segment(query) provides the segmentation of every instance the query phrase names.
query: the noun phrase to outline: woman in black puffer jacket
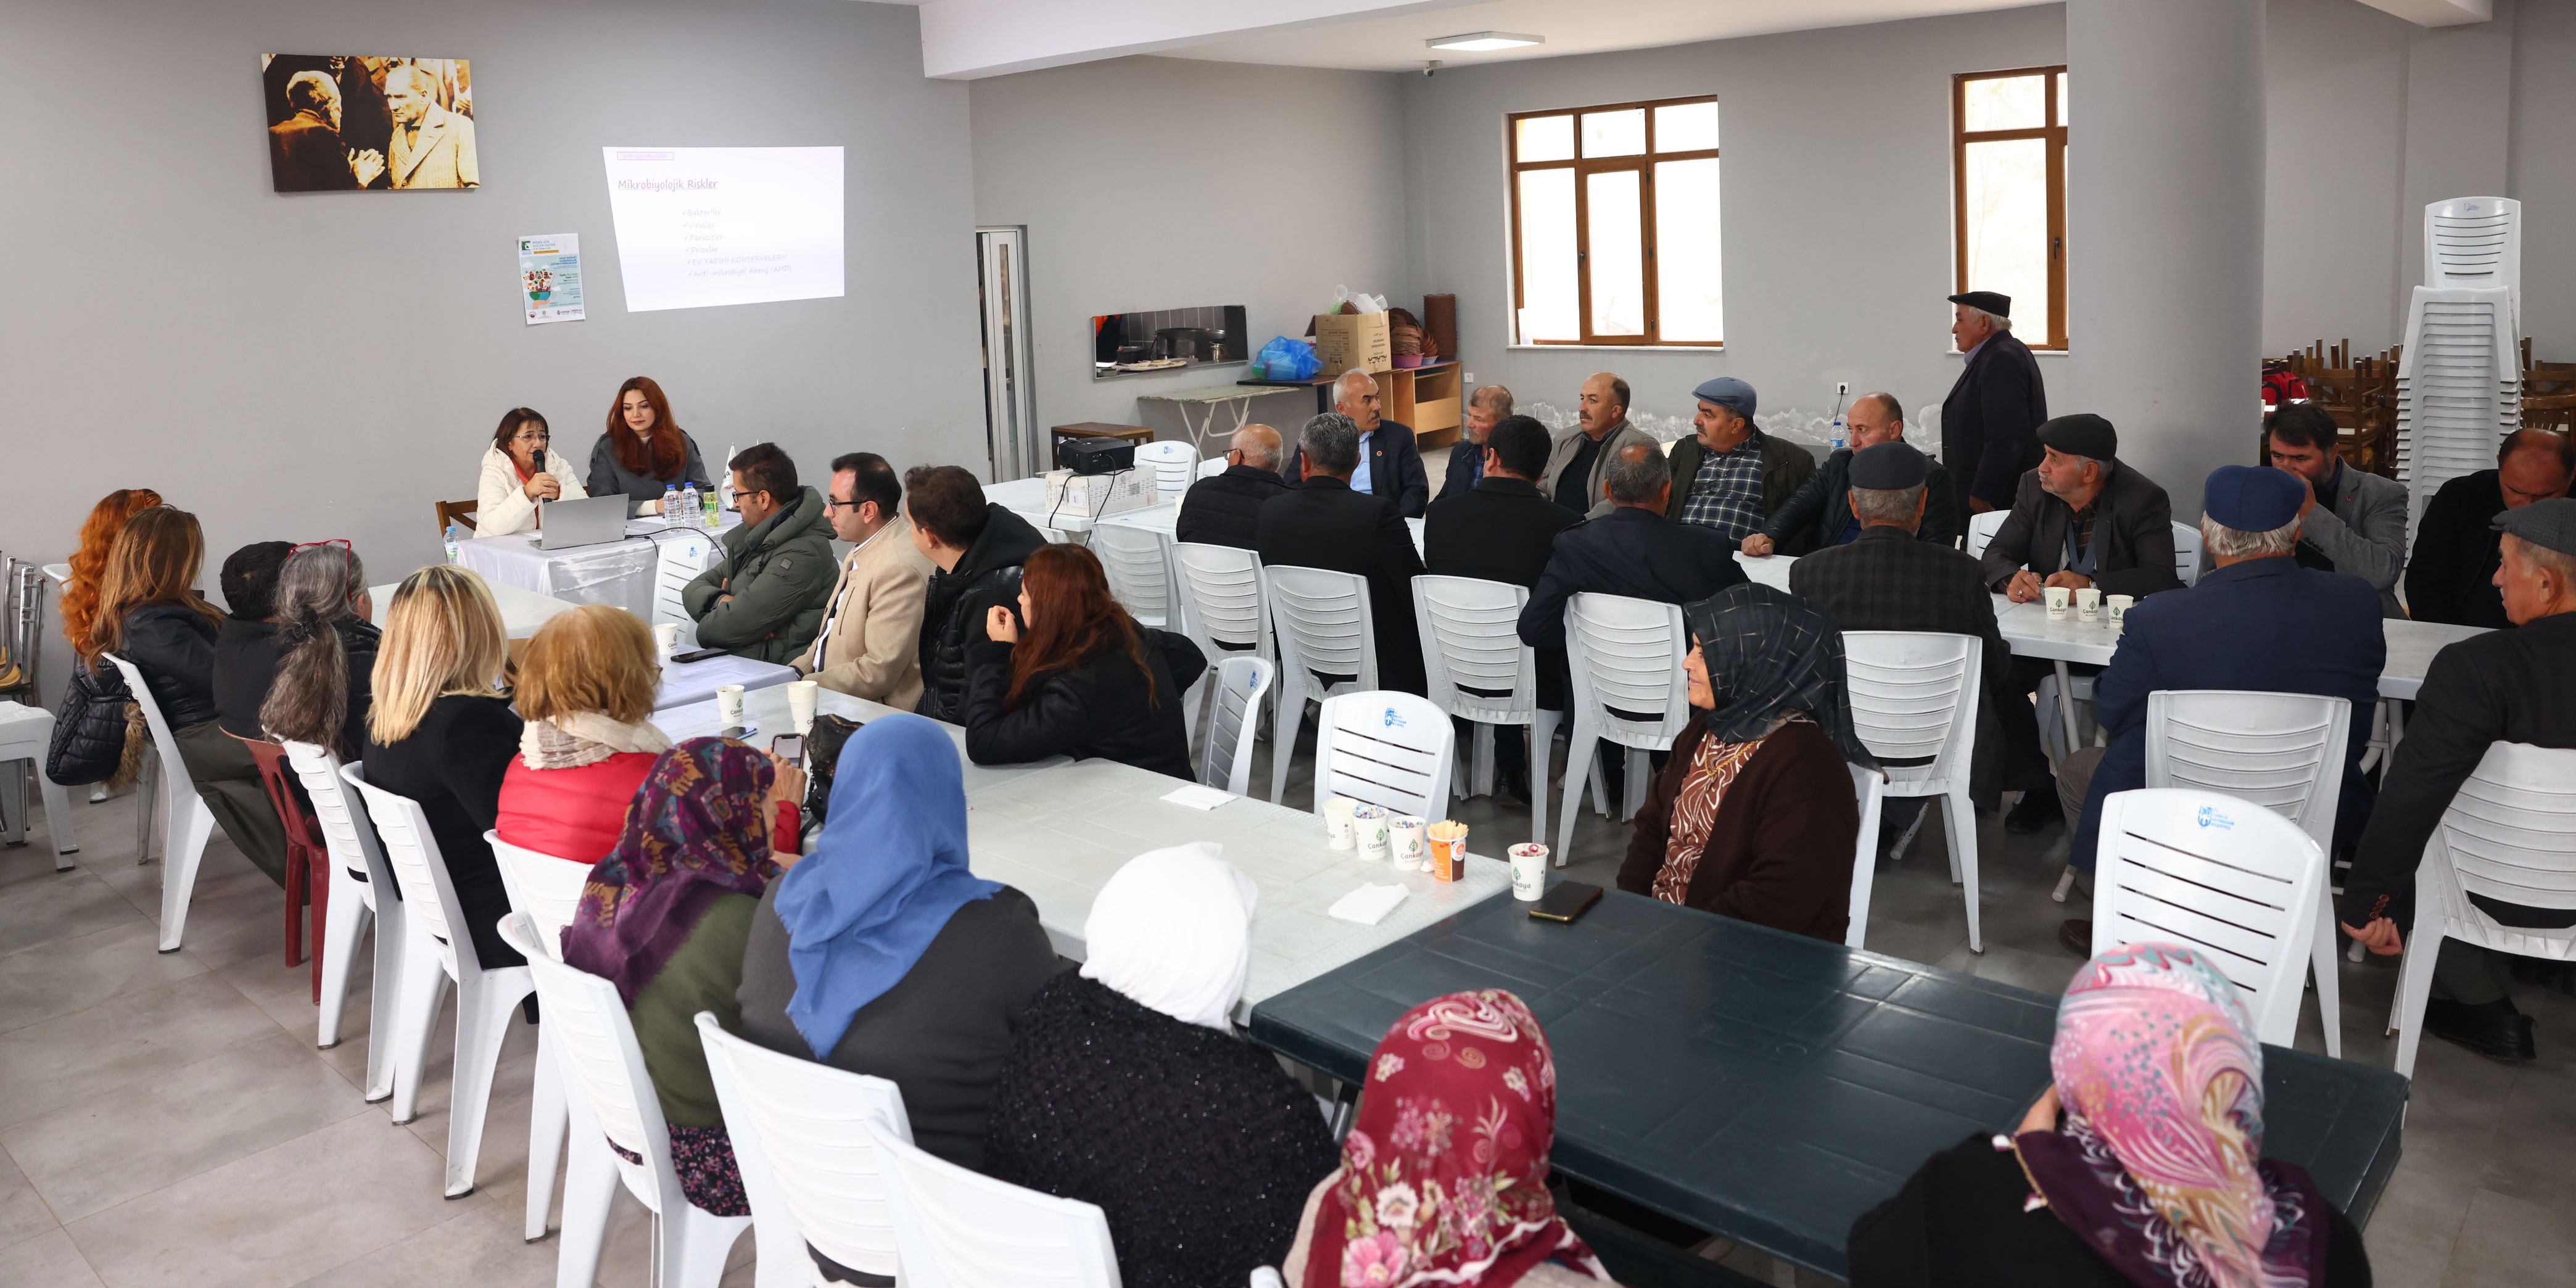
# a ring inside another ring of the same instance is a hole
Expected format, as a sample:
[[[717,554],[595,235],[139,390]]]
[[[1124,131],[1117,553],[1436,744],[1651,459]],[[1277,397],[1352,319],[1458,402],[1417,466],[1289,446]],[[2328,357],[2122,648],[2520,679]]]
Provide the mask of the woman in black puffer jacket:
[[[1111,596],[1099,559],[1080,546],[1050,545],[1029,555],[1024,565],[1017,622],[1008,607],[992,606],[984,626],[988,639],[969,649],[966,752],[978,764],[1020,763],[1055,755],[1105,758],[1189,780],[1193,778],[1179,675],[1195,682],[1207,669],[1201,650],[1185,637],[1140,627]]]
[[[88,661],[110,652],[133,664],[168,726],[198,794],[242,854],[282,886],[285,869],[285,834],[247,744],[222,730],[214,698],[215,641],[223,614],[193,589],[203,561],[203,540],[198,521],[190,513],[163,506],[137,513],[117,539],[102,581]]]

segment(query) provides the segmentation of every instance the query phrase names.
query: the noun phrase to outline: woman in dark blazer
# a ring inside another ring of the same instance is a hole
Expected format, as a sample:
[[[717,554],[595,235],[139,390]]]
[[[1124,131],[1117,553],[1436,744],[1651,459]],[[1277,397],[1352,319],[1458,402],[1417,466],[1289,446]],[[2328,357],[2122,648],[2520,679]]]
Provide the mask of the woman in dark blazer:
[[[606,428],[590,455],[585,491],[592,497],[622,494],[629,498],[631,515],[660,515],[666,490],[672,485],[697,487],[702,495],[712,489],[709,473],[694,439],[673,420],[667,399],[656,381],[639,375],[622,383],[608,417]]]
[[[1838,943],[1845,936],[1859,817],[1847,762],[1875,769],[1877,762],[1853,732],[1839,631],[1830,616],[1802,600],[1758,583],[1742,583],[1684,609],[1694,646],[1686,661],[1690,704],[1700,712],[1677,739],[1641,810],[1617,884],[1624,890]]]
[[[1020,763],[1055,755],[1105,758],[1185,779],[1193,779],[1178,675],[1195,680],[1206,672],[1206,660],[1186,637],[1139,627],[1111,597],[1101,563],[1083,546],[1049,545],[1030,554],[1024,564],[1017,621],[1006,607],[993,606],[985,623],[988,640],[969,649],[969,683],[965,715],[967,753],[978,764]]]

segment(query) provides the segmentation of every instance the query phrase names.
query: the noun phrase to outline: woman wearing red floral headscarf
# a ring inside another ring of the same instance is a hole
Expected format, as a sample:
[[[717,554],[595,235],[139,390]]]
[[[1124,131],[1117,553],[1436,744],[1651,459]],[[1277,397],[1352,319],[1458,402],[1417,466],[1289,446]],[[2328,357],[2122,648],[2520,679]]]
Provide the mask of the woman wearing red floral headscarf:
[[[1301,1288],[1400,1288],[1420,1284],[1539,1288],[1611,1282],[1606,1270],[1557,1213],[1546,1184],[1555,1106],[1553,1056],[1536,1020],[1520,1000],[1505,990],[1453,993],[1422,1004],[1397,1021],[1372,1055],[1358,1120],[1343,1142],[1341,1166],[1314,1190],[1283,1270],[1288,1282]]]

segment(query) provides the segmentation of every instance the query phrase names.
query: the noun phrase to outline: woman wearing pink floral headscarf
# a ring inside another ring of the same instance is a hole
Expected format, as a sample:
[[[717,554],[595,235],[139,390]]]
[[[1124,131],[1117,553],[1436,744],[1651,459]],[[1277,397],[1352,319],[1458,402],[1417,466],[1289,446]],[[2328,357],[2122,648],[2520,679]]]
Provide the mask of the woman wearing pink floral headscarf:
[[[2357,1229],[2325,1200],[2303,1167],[2262,1157],[2262,1052],[2236,987],[2192,950],[2165,944],[2128,944],[2103,953],[2078,972],[2061,1003],[2051,1057],[2052,1083],[2012,1136],[1973,1137],[1928,1161],[1897,1197],[1856,1221],[1849,1242],[1852,1288],[1912,1288],[1917,1285],[2062,1285],[2090,1288],[2368,1288],[2371,1270]]]
[[[1611,1282],[1597,1259],[1557,1213],[1546,1184],[1555,1106],[1555,1074],[1551,1052],[1536,1020],[1518,998],[1504,990],[1449,994],[1413,1008],[1392,1027],[1371,1058],[1358,1120],[1343,1142],[1340,1166],[1311,1196],[1283,1274],[1297,1288],[1400,1288],[1420,1284],[1539,1288]]]

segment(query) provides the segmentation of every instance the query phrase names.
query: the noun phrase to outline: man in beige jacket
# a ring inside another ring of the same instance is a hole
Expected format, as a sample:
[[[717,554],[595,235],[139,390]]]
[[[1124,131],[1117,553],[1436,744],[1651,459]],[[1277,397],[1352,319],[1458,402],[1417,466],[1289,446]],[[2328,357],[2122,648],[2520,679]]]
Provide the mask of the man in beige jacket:
[[[931,564],[916,547],[901,508],[901,484],[888,463],[875,453],[857,452],[836,458],[825,509],[837,537],[857,545],[844,560],[819,632],[809,650],[794,662],[795,670],[830,689],[909,711],[915,708],[924,692],[919,662],[919,634]]]

